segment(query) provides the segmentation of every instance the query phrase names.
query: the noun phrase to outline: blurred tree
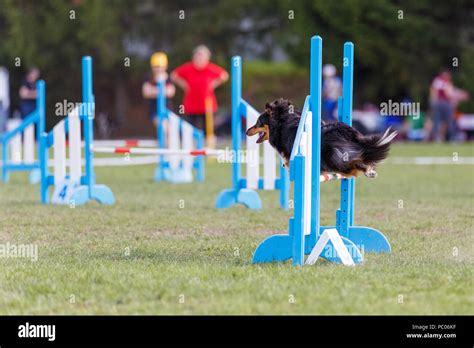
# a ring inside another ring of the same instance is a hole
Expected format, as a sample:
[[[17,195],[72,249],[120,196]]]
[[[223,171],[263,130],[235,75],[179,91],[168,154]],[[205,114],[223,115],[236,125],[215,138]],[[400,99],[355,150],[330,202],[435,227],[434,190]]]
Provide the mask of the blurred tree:
[[[94,78],[99,110],[107,111],[120,125],[129,116],[134,104],[142,103],[139,92],[139,84],[148,72],[148,57],[154,50],[163,50],[169,53],[171,69],[190,58],[192,48],[203,42],[211,48],[214,61],[227,67],[231,55],[240,54],[247,58],[255,58],[267,60],[288,58],[303,69],[309,67],[309,38],[316,33],[324,39],[324,61],[335,63],[341,72],[342,42],[349,40],[355,43],[356,66],[355,97],[358,104],[369,101],[377,104],[390,98],[397,99],[407,93],[425,109],[429,83],[442,66],[452,66],[454,58],[458,58],[459,66],[453,67],[455,81],[470,92],[472,99],[464,108],[474,110],[474,86],[471,82],[474,71],[473,6],[471,0],[439,1],[419,0],[415,2],[406,0],[302,0],[298,1],[280,0],[194,0],[152,1],[114,0],[0,0],[0,63],[10,69],[14,103],[19,79],[28,65],[38,65],[47,81],[48,107],[64,99],[77,100],[80,92],[80,56],[87,54],[94,56]],[[286,84],[273,83],[262,87],[274,96],[285,95]],[[17,56],[23,62],[19,68],[14,65]],[[219,94],[228,94],[228,89],[220,89]]]
[[[474,74],[473,66],[474,22],[474,4],[469,0],[448,1],[410,0],[356,0],[322,1],[306,0],[295,2],[280,0],[279,5],[282,17],[293,9],[295,20],[285,20],[284,29],[279,29],[279,34],[293,60],[308,67],[309,37],[315,33],[322,35],[324,44],[323,57],[325,62],[336,62],[340,73],[342,65],[342,45],[345,40],[355,42],[355,70],[356,80],[355,97],[357,102],[370,101],[377,103],[392,98],[400,98],[407,93],[416,101],[422,101],[422,107],[426,107],[429,85],[441,67],[450,67],[454,74],[455,80],[464,88],[469,90],[472,98],[469,104],[464,105],[465,109],[474,110],[474,84],[465,82]],[[459,66],[453,66],[453,60],[459,57]]]

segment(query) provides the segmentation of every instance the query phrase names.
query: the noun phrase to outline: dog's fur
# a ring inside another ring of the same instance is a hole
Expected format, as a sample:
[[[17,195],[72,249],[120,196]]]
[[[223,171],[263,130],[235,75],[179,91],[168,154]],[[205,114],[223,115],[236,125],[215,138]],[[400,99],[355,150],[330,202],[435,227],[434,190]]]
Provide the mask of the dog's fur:
[[[343,123],[321,123],[321,173],[338,173],[346,177],[356,176],[360,170],[369,178],[375,178],[377,174],[374,168],[378,163],[387,157],[391,142],[398,133],[388,128],[383,135],[375,135],[365,136],[355,129]],[[258,118],[256,124],[246,131],[248,137],[259,133],[258,143],[268,140],[284,160],[284,164],[288,169],[292,149],[300,119],[301,113],[295,109],[290,101],[281,98],[266,104],[265,111]]]

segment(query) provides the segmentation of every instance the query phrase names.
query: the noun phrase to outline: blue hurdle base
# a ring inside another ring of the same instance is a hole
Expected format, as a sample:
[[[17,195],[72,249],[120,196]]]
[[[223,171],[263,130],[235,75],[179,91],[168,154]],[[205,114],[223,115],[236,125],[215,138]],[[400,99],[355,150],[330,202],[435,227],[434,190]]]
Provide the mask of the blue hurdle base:
[[[262,208],[262,202],[257,192],[253,190],[247,189],[241,189],[237,190],[233,189],[228,189],[220,192],[220,193],[216,200],[215,205],[216,208],[228,208],[234,205],[238,204],[242,204],[248,208],[257,210]]]
[[[165,180],[175,184],[188,183],[192,183],[193,181],[193,176],[192,171],[187,171],[181,168],[179,168],[174,170],[170,168],[168,168],[164,170],[164,178]]]
[[[115,199],[113,194],[111,190],[108,186],[104,185],[92,185],[91,196],[89,196],[89,191],[88,186],[81,185],[77,187],[71,197],[71,201],[73,201],[75,205],[83,205],[91,200],[95,200],[101,204],[111,205],[115,203]]]
[[[41,173],[40,169],[35,169],[31,171],[29,175],[29,183],[32,184],[38,184],[41,180]]]
[[[173,170],[170,168],[164,168],[156,167],[154,175],[154,181],[157,182],[166,181],[174,184],[191,183],[193,182],[193,175],[191,171],[187,171],[180,168]]]
[[[391,252],[391,248],[390,244],[388,240],[383,233],[373,228],[362,226],[350,226],[348,233],[348,238],[354,242],[357,245],[363,248],[364,252],[368,252],[381,253],[385,252],[387,253]]]
[[[2,176],[1,179],[2,183],[8,183],[9,181],[9,173],[7,171],[3,170],[2,172]]]
[[[293,238],[286,234],[284,235],[277,235],[271,236],[264,240],[257,248],[254,254],[252,262],[255,263],[261,263],[282,262],[291,259],[293,256]],[[363,262],[363,256],[358,247],[350,240],[344,237],[341,237],[355,264],[359,264]],[[320,256],[328,261],[341,264],[342,262],[338,255],[334,251],[331,241],[330,240],[323,250]],[[305,255],[309,255],[314,245],[306,250],[305,251]],[[309,241],[309,236],[305,236],[305,240]]]
[[[370,252],[379,253],[384,252],[390,252],[391,248],[389,243],[385,236],[380,232],[372,228],[359,226],[349,227],[348,237],[340,236],[356,264],[363,262],[363,252]],[[293,257],[293,238],[291,230],[289,234],[276,235],[270,236],[260,243],[255,252],[253,258],[253,263],[259,263],[280,262],[288,260]],[[334,254],[334,249],[330,241],[319,256],[329,261],[336,263],[341,263],[339,256]],[[309,254],[315,245],[310,243],[310,235],[305,235],[305,255]],[[336,228],[333,226],[320,226],[320,233],[329,228]]]
[[[37,164],[33,165],[30,164],[26,165],[17,165],[17,168],[9,169],[4,169],[2,173],[2,176],[1,181],[4,183],[9,183],[10,173],[9,171],[19,171],[28,170],[30,171],[28,177],[29,183],[33,185],[34,184],[38,184],[41,180],[41,172],[39,168],[37,168],[29,169],[33,166],[37,166]],[[25,167],[25,169],[21,169],[21,167]]]
[[[160,182],[164,180],[164,176],[163,169],[159,166],[155,168],[154,179],[155,182]]]

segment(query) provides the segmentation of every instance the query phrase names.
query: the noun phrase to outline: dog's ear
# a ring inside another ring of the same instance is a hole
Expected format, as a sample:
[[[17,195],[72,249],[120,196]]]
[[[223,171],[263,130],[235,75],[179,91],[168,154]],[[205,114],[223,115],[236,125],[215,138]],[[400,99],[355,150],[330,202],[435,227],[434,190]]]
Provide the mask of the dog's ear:
[[[273,109],[271,104],[270,103],[266,103],[265,108],[265,112],[270,116],[268,117],[272,117],[273,115]]]

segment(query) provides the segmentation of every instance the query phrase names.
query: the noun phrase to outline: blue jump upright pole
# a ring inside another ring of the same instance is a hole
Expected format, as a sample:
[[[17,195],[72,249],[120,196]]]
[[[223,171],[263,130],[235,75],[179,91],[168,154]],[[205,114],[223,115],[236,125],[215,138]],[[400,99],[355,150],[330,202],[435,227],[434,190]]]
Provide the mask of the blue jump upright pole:
[[[232,101],[231,99],[232,108],[231,114],[232,121],[231,130],[232,136],[232,149],[236,155],[241,147],[241,133],[242,125],[240,108],[241,110],[242,88],[242,58],[238,56],[231,59],[231,66],[232,88],[231,93]],[[241,167],[240,162],[236,158],[232,164],[232,186],[234,190],[239,191],[239,184],[241,177]]]
[[[340,207],[336,212],[336,228],[345,242],[350,241],[356,247],[363,252],[390,252],[391,248],[390,244],[385,236],[379,231],[371,227],[359,226],[354,226],[355,190],[355,178],[349,179],[342,179],[340,185]],[[354,66],[354,46],[352,42],[345,42],[343,50],[343,92],[338,101],[338,120],[352,127],[353,84]]]
[[[157,83],[158,95],[157,94],[156,108],[157,112],[156,114],[157,128],[156,130],[157,132],[158,148],[162,149],[166,148],[165,135],[165,130],[163,124],[167,116],[166,104],[165,87],[165,81],[160,79]],[[157,167],[155,171],[154,179],[157,183],[165,179],[165,169],[166,163],[164,155],[160,155]]]
[[[338,121],[344,123],[352,127],[352,118],[353,86],[353,59],[354,47],[352,43],[344,43],[343,74],[343,92],[342,99],[338,114]],[[354,205],[353,194],[355,185],[355,181],[354,177],[349,179],[342,179],[340,185],[340,208],[338,212],[337,227],[341,236],[348,237],[348,231],[353,215]]]
[[[232,164],[232,188],[221,191],[216,200],[215,205],[216,208],[227,208],[236,204],[241,204],[251,209],[261,209],[262,205],[261,199],[256,191],[242,187],[241,165],[239,159],[241,144],[241,138],[242,124],[241,117],[246,114],[245,106],[242,102],[242,59],[238,55],[231,58],[231,115],[232,153],[234,154]]]
[[[93,93],[93,78],[92,59],[89,55],[82,58],[82,95],[83,101],[82,106],[82,115],[84,128],[85,156],[85,174],[81,179],[81,184],[87,186],[88,190],[88,200],[95,200],[100,203],[110,205],[115,203],[115,198],[112,192],[108,186],[96,184],[96,178],[93,165],[93,153],[91,149],[93,145],[93,122],[95,115],[95,97]],[[80,191],[80,186],[77,191],[77,204],[82,204]]]
[[[158,148],[163,149],[167,149],[166,136],[166,130],[164,126],[164,121],[176,116],[167,108],[166,99],[166,84],[165,80],[159,80],[156,85],[158,92],[156,100],[156,115],[155,115],[157,123],[156,127]],[[192,173],[183,167],[183,162],[181,162],[179,168],[171,168],[169,160],[167,159],[165,155],[159,155],[158,162],[154,175],[154,179],[156,182],[165,181],[176,183],[187,183],[192,181]],[[203,182],[205,178],[204,156],[198,156],[194,159],[193,168],[195,171],[196,181]],[[204,133],[202,130],[192,126],[193,130],[192,136],[198,149],[204,149]],[[183,124],[190,124],[181,118],[179,119],[179,129],[182,130]]]
[[[196,170],[196,180],[199,182],[203,182],[205,178],[205,160],[204,156],[196,156],[194,166]],[[196,148],[199,149],[204,149],[205,145],[205,136],[203,131],[199,129],[194,129],[194,137],[196,140]]]
[[[45,112],[45,100],[46,90],[44,82],[38,90],[37,95],[37,100],[41,100],[40,102],[42,106],[42,113],[40,114],[42,119],[40,126],[38,130],[39,134],[39,143],[38,156],[40,163],[40,195],[41,203],[45,204],[49,202],[48,195],[48,189],[49,185],[48,178],[48,149],[47,145],[48,135],[45,131],[45,121],[46,117]]]
[[[102,204],[110,205],[115,203],[115,198],[112,192],[108,186],[96,184],[96,178],[93,165],[93,153],[92,149],[93,143],[93,122],[95,114],[95,97],[93,93],[93,76],[92,59],[89,55],[82,58],[82,101],[80,115],[82,121],[84,142],[85,172],[81,177],[80,182],[72,193],[70,202],[74,202],[75,205],[82,205],[91,200],[95,200]]]
[[[88,199],[92,198],[93,185],[95,184],[95,175],[93,165],[93,153],[89,150],[92,144],[93,134],[93,123],[94,111],[90,110],[95,107],[95,102],[92,90],[93,83],[92,70],[92,58],[88,56],[82,57],[82,99],[83,101],[81,111],[81,117],[83,121],[83,128],[85,147],[85,184],[88,188]]]
[[[310,109],[312,113],[312,158],[311,169],[312,176],[311,181],[311,229],[306,252],[310,252],[319,237],[320,229],[320,183],[319,179],[321,150],[321,111],[322,89],[322,38],[319,36],[313,36],[311,40],[310,67]]]

